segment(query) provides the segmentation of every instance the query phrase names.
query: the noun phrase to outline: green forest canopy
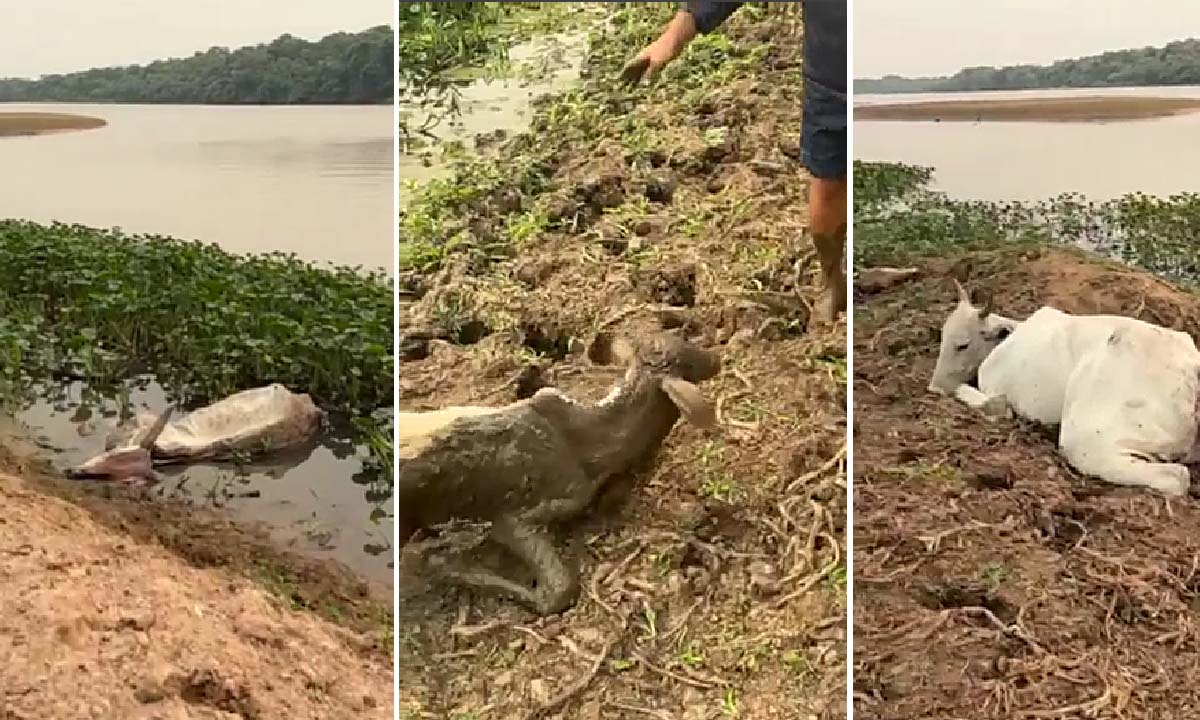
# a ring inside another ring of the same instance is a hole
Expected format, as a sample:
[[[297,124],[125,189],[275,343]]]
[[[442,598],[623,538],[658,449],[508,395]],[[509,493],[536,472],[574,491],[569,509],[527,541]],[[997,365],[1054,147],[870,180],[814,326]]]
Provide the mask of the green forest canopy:
[[[1020,65],[1001,67],[968,67],[948,77],[909,78],[893,75],[872,79],[856,79],[853,90],[858,93],[946,92],[987,90],[1007,90],[1068,87],[1109,87],[1132,86],[1200,85],[1200,38],[1169,43],[1161,47],[1149,47],[1106,52],[1098,55],[1058,61],[1049,65]]]
[[[337,32],[314,42],[286,34],[268,43],[232,50],[218,46],[186,58],[162,60],[143,65],[101,68],[65,74],[47,75],[37,79],[0,79],[0,102],[26,101],[203,104],[376,104],[393,102],[393,82],[394,34],[389,26],[379,26],[357,33]]]

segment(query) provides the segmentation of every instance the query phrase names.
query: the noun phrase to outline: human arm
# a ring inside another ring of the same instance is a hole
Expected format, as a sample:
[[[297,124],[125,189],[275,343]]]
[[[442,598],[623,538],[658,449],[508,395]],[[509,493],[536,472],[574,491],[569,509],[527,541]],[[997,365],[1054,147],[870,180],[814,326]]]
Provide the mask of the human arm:
[[[652,79],[670,62],[677,57],[698,34],[706,34],[716,29],[741,6],[742,2],[722,2],[715,0],[694,0],[683,4],[683,8],[676,13],[658,38],[640,52],[623,70],[622,77],[626,82],[636,83],[643,78]]]

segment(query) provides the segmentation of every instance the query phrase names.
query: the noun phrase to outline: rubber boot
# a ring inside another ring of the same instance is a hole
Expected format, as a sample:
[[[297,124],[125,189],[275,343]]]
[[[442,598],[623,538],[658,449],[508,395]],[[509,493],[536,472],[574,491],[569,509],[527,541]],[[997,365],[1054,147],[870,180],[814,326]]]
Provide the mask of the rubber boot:
[[[846,310],[846,278],[844,266],[845,229],[833,235],[814,235],[813,240],[820,266],[821,286],[818,298],[814,305],[812,321],[816,326],[832,326],[836,321],[838,314]]]

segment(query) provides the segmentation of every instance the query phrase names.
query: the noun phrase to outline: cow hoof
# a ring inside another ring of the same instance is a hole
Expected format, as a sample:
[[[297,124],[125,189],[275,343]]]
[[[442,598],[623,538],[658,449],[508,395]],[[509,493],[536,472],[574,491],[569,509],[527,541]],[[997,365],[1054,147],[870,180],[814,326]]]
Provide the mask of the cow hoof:
[[[984,402],[981,408],[984,415],[991,419],[998,419],[1010,417],[1010,413],[1006,397],[1003,395],[999,395],[990,398]]]

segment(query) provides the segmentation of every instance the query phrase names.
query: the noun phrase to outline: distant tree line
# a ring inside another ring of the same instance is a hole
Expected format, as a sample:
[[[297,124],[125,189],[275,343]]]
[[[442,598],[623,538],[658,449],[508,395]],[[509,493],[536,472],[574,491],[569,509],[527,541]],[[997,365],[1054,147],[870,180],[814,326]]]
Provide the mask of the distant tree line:
[[[966,68],[949,77],[909,78],[893,75],[872,79],[857,79],[853,89],[859,93],[948,92],[962,91],[1032,89],[1036,88],[1200,85],[1200,38],[1169,43],[1165,46],[1113,51],[1086,57],[1058,61],[1049,65],[1021,65],[1001,67],[978,67]]]
[[[46,75],[37,80],[0,78],[0,101],[26,101],[205,104],[365,104],[392,103],[393,95],[394,34],[389,26],[378,26],[359,33],[334,33],[314,43],[286,34],[271,42],[233,50],[215,47],[186,58],[163,60],[144,65],[102,68],[64,74]]]

